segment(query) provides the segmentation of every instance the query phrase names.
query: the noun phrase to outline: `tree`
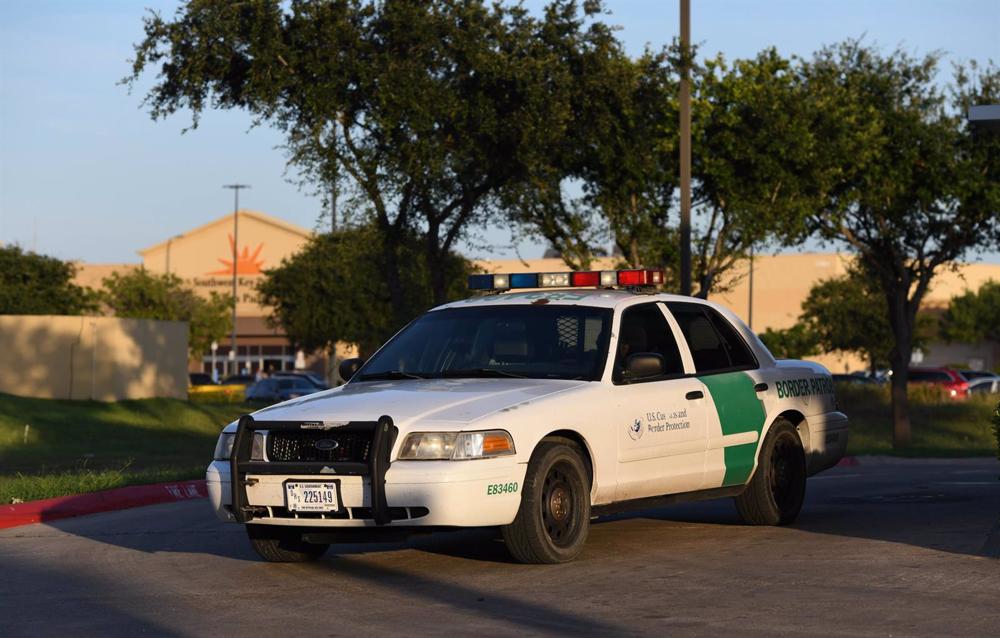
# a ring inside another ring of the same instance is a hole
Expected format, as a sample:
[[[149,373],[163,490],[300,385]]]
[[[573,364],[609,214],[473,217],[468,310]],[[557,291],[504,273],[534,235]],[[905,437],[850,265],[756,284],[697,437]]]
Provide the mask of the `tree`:
[[[812,336],[822,352],[852,352],[860,354],[868,363],[872,370],[887,367],[893,339],[886,315],[884,296],[878,286],[858,272],[851,272],[847,276],[825,280],[813,286],[802,304],[802,313],[799,320],[804,329]]]
[[[103,280],[102,300],[115,315],[124,318],[181,321],[188,322],[189,329],[188,346],[189,359],[198,359],[208,350],[212,342],[222,338],[231,331],[232,297],[212,292],[209,298],[202,298],[189,288],[185,288],[181,279],[175,275],[150,273],[142,267],[123,274],[116,272]]]
[[[822,50],[800,68],[810,106],[810,126],[823,145],[820,154],[828,169],[817,174],[817,184],[824,192],[824,203],[810,219],[821,238],[848,246],[857,254],[859,267],[880,285],[885,301],[886,318],[891,332],[892,402],[895,447],[907,446],[911,439],[907,383],[918,310],[935,275],[969,253],[1000,242],[1000,137],[971,130],[963,117],[969,104],[1000,102],[1000,73],[993,67],[980,71],[974,67],[957,71],[950,102],[935,79],[938,60],[933,54],[917,60],[899,50],[887,55],[853,40]]]
[[[381,260],[385,250],[379,243],[384,240],[375,227],[360,227],[313,236],[302,250],[283,260],[277,268],[267,271],[258,286],[262,302],[272,308],[271,323],[280,326],[292,342],[305,349],[328,349],[338,342],[357,343],[363,356],[372,353],[403,325],[396,322]],[[404,289],[402,315],[412,318],[435,304],[420,239],[411,235],[395,259],[408,265],[401,282]],[[445,266],[444,280],[448,282],[448,299],[464,297],[469,264],[457,255],[451,255]]]
[[[810,334],[820,352],[851,352],[859,354],[867,360],[872,371],[889,366],[893,346],[892,333],[885,307],[885,296],[878,283],[858,269],[854,269],[844,276],[825,280],[813,286],[803,303],[799,322],[806,334]],[[921,348],[935,335],[936,323],[932,317],[923,313],[918,316],[912,342],[915,349]]]
[[[1000,342],[1000,283],[991,280],[983,284],[977,292],[968,291],[961,295],[953,298],[941,318],[941,334],[946,340],[973,343],[984,341]]]
[[[737,60],[729,66],[721,55],[707,61],[695,80],[695,108],[700,112],[693,124],[693,149],[694,206],[698,209],[693,237],[693,274],[695,295],[706,298],[711,291],[730,287],[732,270],[757,246],[798,244],[809,232],[805,221],[818,203],[817,174],[820,169],[814,132],[810,130],[803,85],[792,64],[773,49],[766,49],[753,59]]]
[[[77,315],[93,313],[97,308],[93,291],[72,283],[77,270],[74,264],[51,257],[23,251],[18,245],[0,246],[0,314],[53,315]]]
[[[584,18],[600,10],[599,2],[585,2],[583,16],[576,2],[560,0],[548,6],[542,19],[535,19],[522,7],[463,0],[366,2],[362,0],[263,0],[235,3],[224,0],[198,0],[183,5],[171,21],[154,13],[145,20],[145,38],[138,44],[129,83],[135,83],[147,69],[159,72],[145,102],[156,120],[186,108],[197,118],[206,108],[246,110],[255,123],[271,125],[284,133],[290,163],[300,170],[304,181],[324,187],[341,168],[365,202],[365,212],[382,236],[384,271],[395,322],[405,321],[403,279],[409,265],[394,260],[415,234],[421,241],[435,302],[447,299],[446,264],[457,241],[495,215],[496,194],[504,185],[524,179],[552,146],[547,139],[560,136],[572,122],[561,90],[568,75],[562,52],[608,29],[597,23],[585,28]]]
[[[820,353],[817,336],[804,324],[799,322],[788,328],[784,329],[773,329],[769,328],[759,336],[762,341],[775,358],[792,359],[802,359]]]

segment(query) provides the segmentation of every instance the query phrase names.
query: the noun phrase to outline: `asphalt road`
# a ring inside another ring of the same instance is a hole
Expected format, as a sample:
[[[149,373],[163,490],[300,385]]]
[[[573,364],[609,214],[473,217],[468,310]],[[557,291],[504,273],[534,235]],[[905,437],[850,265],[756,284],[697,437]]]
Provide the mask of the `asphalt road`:
[[[840,467],[810,479],[807,503],[797,525],[786,528],[752,528],[739,525],[729,500],[680,505],[602,520],[594,525],[586,551],[577,563],[555,566],[513,565],[496,534],[486,530],[434,535],[399,544],[335,546],[322,562],[309,565],[275,565],[258,561],[239,526],[216,523],[205,501],[161,505],[0,532],[0,636],[81,635],[159,635],[322,636],[386,634],[479,635],[569,633],[688,635],[752,634],[986,636],[1000,634],[1000,559],[1000,528],[1000,463],[991,460],[913,461],[864,459],[859,467]]]

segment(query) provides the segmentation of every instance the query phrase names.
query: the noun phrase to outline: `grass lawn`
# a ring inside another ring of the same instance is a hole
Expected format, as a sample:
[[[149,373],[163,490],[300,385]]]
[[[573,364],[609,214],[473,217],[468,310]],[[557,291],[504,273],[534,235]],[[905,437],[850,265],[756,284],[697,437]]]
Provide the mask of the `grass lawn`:
[[[0,503],[10,503],[12,499],[32,500],[130,485],[202,477],[220,431],[227,422],[250,410],[239,404],[209,404],[170,399],[135,400],[112,403],[34,399],[0,395]],[[30,426],[25,441],[25,424]]]
[[[0,503],[10,503],[12,499],[31,500],[137,484],[202,477],[222,426],[250,409],[240,404],[215,404],[166,399],[139,400],[110,403],[19,398],[0,394]],[[965,401],[948,400],[917,390],[911,394],[913,447],[902,451],[892,451],[892,433],[888,389],[857,386],[837,387],[839,405],[852,421],[848,454],[893,454],[907,456],[991,456],[998,453],[991,422],[997,399],[981,397]],[[25,425],[31,425],[25,442]]]
[[[952,400],[922,388],[912,388],[910,394],[912,447],[894,452],[892,448],[892,422],[888,387],[852,386],[837,385],[836,392],[840,408],[850,419],[849,455],[884,454],[921,457],[997,456],[997,442],[990,422],[999,398],[981,395],[965,400]]]

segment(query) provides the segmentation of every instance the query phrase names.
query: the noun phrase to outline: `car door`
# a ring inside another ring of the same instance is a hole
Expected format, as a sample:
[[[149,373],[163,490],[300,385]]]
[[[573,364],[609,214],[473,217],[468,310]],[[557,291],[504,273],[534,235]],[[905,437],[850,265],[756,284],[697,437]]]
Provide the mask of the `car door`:
[[[758,368],[758,363],[749,347],[727,319],[709,305],[689,302],[668,302],[666,305],[680,330],[694,366],[694,372],[706,388],[707,430],[706,466],[702,489],[739,485],[747,481],[755,463],[758,444],[766,418],[765,409],[755,387],[756,382],[749,372]]]
[[[668,317],[662,304],[653,302],[628,307],[622,313],[616,329],[613,376],[616,410],[621,422],[616,423],[618,447],[618,475],[616,501],[686,491],[697,489],[703,479],[706,442],[705,388],[699,379],[685,375],[685,363],[677,341],[676,325]],[[646,379],[630,380],[624,373],[625,359],[636,352],[656,353],[664,358],[664,375]]]

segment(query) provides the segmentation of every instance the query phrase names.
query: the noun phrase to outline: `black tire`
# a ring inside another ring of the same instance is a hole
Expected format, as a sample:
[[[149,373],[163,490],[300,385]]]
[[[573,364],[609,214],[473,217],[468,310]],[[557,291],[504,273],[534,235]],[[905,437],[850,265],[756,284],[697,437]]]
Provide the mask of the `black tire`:
[[[579,446],[569,439],[553,438],[542,441],[532,454],[522,489],[521,503],[514,522],[501,528],[504,541],[511,555],[519,562],[535,564],[553,564],[571,561],[581,553],[589,533],[590,519],[590,480],[587,466]]]
[[[761,448],[756,471],[745,491],[734,499],[740,516],[745,523],[753,525],[786,525],[794,522],[800,511],[804,502],[806,482],[806,464],[804,451],[795,426],[782,419],[772,426]]]
[[[246,528],[251,544],[260,557],[269,562],[287,563],[316,561],[328,550],[329,544],[315,544],[302,541],[301,532],[291,528],[269,525],[246,524]]]

